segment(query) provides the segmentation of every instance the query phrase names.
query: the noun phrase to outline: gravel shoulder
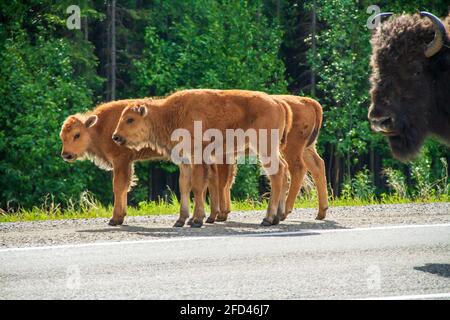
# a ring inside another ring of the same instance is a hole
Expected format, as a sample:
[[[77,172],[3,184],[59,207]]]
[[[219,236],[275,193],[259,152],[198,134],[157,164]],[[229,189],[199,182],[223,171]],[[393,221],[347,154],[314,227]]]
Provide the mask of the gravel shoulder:
[[[0,223],[0,248],[40,246],[95,242],[141,240],[146,239],[160,239],[178,237],[205,237],[274,232],[297,231],[308,229],[334,229],[409,224],[429,224],[450,223],[450,203],[438,203],[379,205],[352,207],[335,207],[329,209],[327,217],[324,221],[315,221],[316,209],[296,209],[288,218],[278,226],[262,227],[259,224],[264,216],[264,211],[248,211],[231,213],[227,222],[211,224],[206,224],[201,229],[183,228],[172,228],[173,224],[178,216],[172,215],[127,217],[123,226],[111,227],[107,225],[108,219],[85,219],[26,222]]]

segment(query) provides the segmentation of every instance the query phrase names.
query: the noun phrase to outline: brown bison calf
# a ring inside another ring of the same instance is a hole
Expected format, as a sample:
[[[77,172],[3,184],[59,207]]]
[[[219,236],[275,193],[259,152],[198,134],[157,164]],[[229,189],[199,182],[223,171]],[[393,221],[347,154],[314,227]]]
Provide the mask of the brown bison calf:
[[[69,116],[64,123],[61,130],[60,135],[63,145],[61,156],[65,161],[72,162],[78,159],[82,159],[86,158],[91,160],[99,167],[106,170],[113,170],[114,211],[112,217],[109,222],[110,225],[119,225],[123,223],[126,214],[127,202],[127,193],[132,185],[133,177],[133,162],[139,160],[162,159],[162,156],[150,148],[144,148],[139,151],[133,150],[120,146],[113,142],[111,138],[121,114],[126,105],[134,100],[121,100],[100,105],[92,112]]]
[[[266,226],[276,224],[284,218],[285,204],[285,195],[289,188],[289,175],[287,164],[280,154],[280,143],[284,142],[292,121],[292,114],[289,107],[279,100],[272,99],[269,95],[259,92],[236,90],[213,90],[200,89],[180,91],[162,100],[150,100],[132,103],[123,111],[115,132],[112,139],[117,143],[138,150],[147,147],[151,147],[167,157],[171,156],[173,148],[178,144],[172,137],[175,130],[185,129],[191,136],[189,143],[195,147],[199,142],[201,151],[208,146],[204,140],[197,141],[195,134],[195,122],[199,121],[202,125],[201,134],[209,129],[218,130],[223,137],[227,136],[227,129],[234,129],[255,132],[256,142],[251,139],[243,145],[236,146],[233,140],[233,150],[226,148],[225,144],[221,145],[226,154],[235,157],[241,149],[249,148],[257,153],[269,177],[271,185],[271,192],[267,214],[262,223]],[[199,200],[195,205],[192,226],[197,227],[201,226],[205,217],[204,208],[204,198],[207,186],[207,175],[205,165],[208,161],[202,157],[195,160],[195,152],[187,154],[189,173],[194,198]],[[261,146],[264,137],[261,132],[270,133],[270,139]],[[190,191],[180,184],[180,191],[182,195]],[[188,208],[182,203],[180,213],[184,212]],[[276,141],[272,143],[275,135]]]
[[[288,104],[292,111],[293,120],[291,129],[288,134],[286,143],[282,149],[282,152],[287,162],[291,178],[291,182],[286,203],[286,216],[293,210],[294,204],[302,184],[306,170],[310,172],[316,185],[319,203],[319,209],[316,219],[320,220],[325,218],[328,207],[328,201],[327,186],[324,161],[318,154],[316,150],[316,142],[322,123],[322,109],[319,103],[313,99],[302,97],[286,95],[276,95],[271,98],[282,100]],[[218,165],[218,171],[220,206],[220,212],[217,216],[210,216],[207,222],[222,221],[226,221],[231,210],[231,202],[230,191],[233,184],[236,171],[236,165]]]
[[[144,148],[138,151],[123,147],[113,142],[112,136],[123,110],[129,103],[146,101],[144,100],[121,100],[100,105],[94,111],[83,114],[70,115],[63,124],[60,135],[63,145],[61,156],[66,162],[73,162],[79,159],[89,159],[102,169],[107,170],[113,170],[113,180],[114,206],[113,215],[109,222],[111,226],[119,225],[123,223],[127,207],[127,194],[133,183],[133,165],[134,161],[153,160],[167,160],[169,159],[151,148]],[[187,166],[180,166],[180,183],[189,191],[181,197],[180,202],[184,204],[183,216],[189,216],[189,192],[192,187],[191,184],[196,184],[195,178],[192,182],[188,177],[191,169]],[[218,189],[216,176],[215,172],[216,168],[212,168],[211,172],[204,171],[203,174],[209,173],[206,178],[211,185],[210,189],[214,191]],[[210,191],[212,216],[219,212],[218,194]],[[180,225],[180,218],[176,226],[184,226],[184,221]]]
[[[114,225],[122,224],[126,214],[127,200],[127,193],[132,184],[133,161],[164,159],[162,155],[150,148],[143,149],[139,152],[118,145],[112,141],[111,137],[123,110],[130,102],[142,100],[121,100],[100,105],[90,113],[71,115],[63,124],[60,136],[63,143],[62,157],[69,162],[86,158],[91,160],[99,167],[106,170],[113,170],[114,212],[109,224]],[[293,123],[286,146],[283,151],[289,164],[292,182],[288,197],[286,210],[287,214],[291,211],[304,174],[301,170],[293,170],[301,156],[301,148],[297,148],[298,141],[308,139],[311,145],[306,148],[303,154],[303,160],[306,165],[307,170],[311,172],[318,190],[319,204],[319,212],[317,218],[324,218],[327,207],[327,195],[326,182],[323,161],[315,150],[315,141],[312,141],[317,135],[321,125],[322,114],[320,105],[312,99],[290,96],[271,97],[283,99],[291,106],[293,114]],[[213,209],[207,222],[225,221],[229,215],[231,201],[230,192],[236,170],[234,165],[217,165],[216,169],[212,170],[209,185],[211,200],[211,208],[216,208],[214,201],[219,201],[214,195],[214,187],[220,197],[220,214],[218,209]],[[180,168],[180,184],[190,185],[190,179],[187,172]],[[189,198],[183,197],[180,202],[189,202]],[[182,226],[179,220],[175,226]]]

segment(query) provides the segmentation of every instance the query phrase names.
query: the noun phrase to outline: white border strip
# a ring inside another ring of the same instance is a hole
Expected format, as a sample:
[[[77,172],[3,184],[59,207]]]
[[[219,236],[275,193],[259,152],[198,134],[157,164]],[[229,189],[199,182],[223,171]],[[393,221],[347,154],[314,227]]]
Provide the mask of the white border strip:
[[[48,246],[24,247],[17,247],[0,249],[0,254],[8,252],[21,251],[46,250],[57,249],[62,249],[79,248],[95,246],[100,247],[102,246],[125,245],[170,242],[207,240],[216,239],[227,239],[237,237],[261,237],[282,236],[308,234],[321,234],[330,233],[353,232],[375,231],[386,230],[420,228],[427,228],[450,227],[450,223],[445,223],[443,224],[404,225],[398,225],[374,227],[351,228],[347,229],[305,229],[301,231],[281,232],[265,232],[241,234],[228,236],[209,236],[193,237],[185,236],[162,239],[134,240],[128,241],[120,241],[98,242],[60,245]]]
[[[434,294],[429,294],[409,295],[397,296],[379,297],[375,297],[359,299],[360,300],[410,300],[429,299],[446,298],[450,298],[450,293],[436,293]]]

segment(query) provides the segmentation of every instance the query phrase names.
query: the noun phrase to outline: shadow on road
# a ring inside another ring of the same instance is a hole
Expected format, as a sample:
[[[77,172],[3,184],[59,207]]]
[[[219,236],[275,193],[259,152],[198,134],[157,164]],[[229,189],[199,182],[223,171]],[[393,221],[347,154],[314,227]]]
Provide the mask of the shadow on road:
[[[92,229],[80,230],[77,232],[86,233],[129,233],[137,235],[144,235],[158,238],[185,237],[200,237],[223,236],[236,236],[240,235],[247,236],[275,236],[279,237],[290,236],[301,236],[318,235],[313,230],[340,229],[347,229],[333,221],[316,221],[308,222],[292,220],[287,223],[282,223],[276,226],[268,227],[261,226],[257,223],[251,223],[232,221],[220,222],[213,224],[204,224],[204,227],[198,229],[187,226],[182,228],[164,227],[160,227],[124,225],[117,227],[109,227],[98,229]],[[290,232],[286,234],[279,234],[284,232]],[[293,234],[292,232],[303,232]],[[277,234],[271,235],[273,233]]]
[[[450,264],[438,264],[431,263],[427,264],[423,265],[425,266],[418,267],[414,267],[415,270],[426,272],[440,276],[448,278],[450,278]]]

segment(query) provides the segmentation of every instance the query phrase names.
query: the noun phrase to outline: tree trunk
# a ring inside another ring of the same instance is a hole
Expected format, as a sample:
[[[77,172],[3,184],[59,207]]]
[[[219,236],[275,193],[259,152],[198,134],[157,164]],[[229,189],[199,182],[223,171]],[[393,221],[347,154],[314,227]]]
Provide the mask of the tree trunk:
[[[108,54],[107,53],[108,58],[107,79],[108,80],[107,95],[107,100],[111,101],[116,99],[116,23],[115,19],[116,13],[116,0],[109,0],[108,3],[108,18],[109,22],[107,30]]]
[[[341,163],[341,159],[338,154],[336,149],[334,156],[334,163],[333,172],[332,183],[333,193],[335,197],[339,197],[340,195],[340,191]]]
[[[314,60],[316,56],[316,23],[317,25],[316,16],[316,0],[313,1],[312,18],[312,49]],[[316,95],[316,75],[314,69],[311,69],[311,95],[314,96]]]
[[[88,27],[88,17],[85,17],[83,20],[84,37],[84,40],[87,41],[88,41],[89,30]]]
[[[281,0],[277,0],[276,3],[276,12],[278,21],[280,21],[281,4]]]
[[[376,179],[375,166],[375,155],[373,143],[371,143],[370,146],[369,163],[370,173],[371,171],[372,177],[372,183],[374,186],[378,186],[375,184],[377,183]]]
[[[116,0],[111,0],[111,100],[115,100],[116,98],[116,18],[115,20],[116,12]]]

